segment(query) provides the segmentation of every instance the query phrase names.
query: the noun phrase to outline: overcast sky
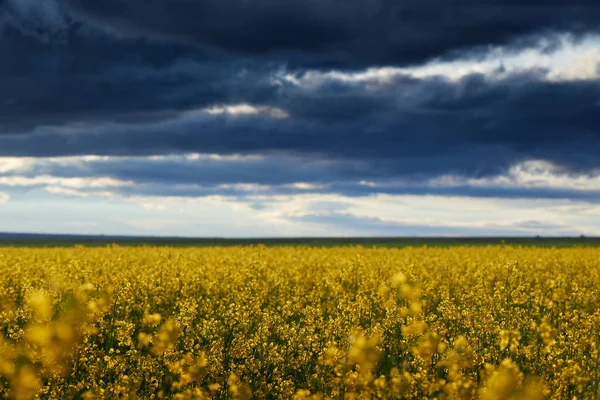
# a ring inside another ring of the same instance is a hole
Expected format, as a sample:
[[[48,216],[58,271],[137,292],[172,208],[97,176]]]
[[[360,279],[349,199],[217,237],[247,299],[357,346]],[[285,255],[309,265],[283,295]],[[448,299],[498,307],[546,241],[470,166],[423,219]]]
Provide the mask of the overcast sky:
[[[127,0],[0,0],[0,231],[17,232],[245,237],[262,236],[600,235],[600,3],[596,0],[515,1],[511,0]]]

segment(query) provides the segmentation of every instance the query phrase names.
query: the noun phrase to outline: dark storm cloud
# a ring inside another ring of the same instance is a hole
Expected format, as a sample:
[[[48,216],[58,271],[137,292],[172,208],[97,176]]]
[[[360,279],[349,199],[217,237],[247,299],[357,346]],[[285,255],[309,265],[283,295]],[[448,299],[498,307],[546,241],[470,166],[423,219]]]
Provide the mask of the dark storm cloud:
[[[416,0],[303,0],[152,0],[65,0],[66,5],[79,17],[103,26],[109,26],[125,35],[150,37],[156,39],[216,48],[242,54],[283,56],[295,65],[345,67],[418,62],[459,49],[505,43],[524,35],[553,31],[582,32],[599,29],[600,9],[596,1],[588,0],[556,0],[543,2],[500,0],[471,0],[456,2],[441,0],[420,1]]]
[[[107,69],[100,75],[91,76],[70,74],[62,76],[9,79],[0,78],[0,88],[6,97],[0,101],[0,127],[4,133],[32,129],[40,125],[60,125],[81,121],[132,121],[142,123],[153,120],[165,119],[185,109],[206,107],[218,103],[238,102],[242,99],[255,102],[271,96],[274,89],[269,83],[262,81],[266,76],[247,73],[243,77],[238,76],[239,68],[215,63],[196,64],[192,62],[183,62],[158,72],[145,66],[125,65]]]
[[[217,50],[201,50],[191,46],[139,38],[124,37],[114,30],[107,30],[73,18],[68,8],[61,2],[50,0],[41,3],[33,0],[7,0],[0,3],[0,91],[0,133],[29,129],[39,125],[91,120],[142,120],[162,118],[173,111],[223,102],[248,101],[259,101],[274,89],[264,82],[273,68],[281,68],[264,61],[258,62],[226,54]]]
[[[83,43],[81,47],[59,44],[26,49],[21,45],[7,49],[10,45],[0,41],[0,50],[11,57],[0,57],[0,92],[4,95],[0,102],[0,133],[25,130],[46,124],[62,124],[79,121],[141,121],[161,119],[183,109],[202,107],[213,104],[246,101],[256,102],[272,96],[274,88],[268,81],[270,67],[252,64],[243,60],[197,60],[189,54],[171,55],[170,47],[140,42],[114,42]],[[164,64],[159,59],[163,56],[170,60]]]
[[[512,189],[436,188],[415,184],[444,174],[475,177],[502,175],[512,164],[531,159],[545,159],[561,165],[573,173],[590,173],[600,166],[600,89],[598,81],[546,82],[544,70],[493,80],[474,74],[455,82],[438,77],[419,79],[401,75],[384,84],[325,79],[313,84],[297,85],[284,78],[286,74],[310,81],[309,69],[355,69],[367,66],[418,64],[435,57],[475,56],[486,46],[507,43],[514,48],[538,45],[540,36],[551,32],[594,33],[600,25],[600,8],[595,1],[548,1],[542,6],[524,1],[463,1],[456,5],[441,1],[341,0],[197,0],[44,0],[0,0],[0,156],[133,155],[200,153],[267,155],[263,161],[215,162],[138,161],[88,164],[87,169],[54,168],[45,172],[66,176],[111,176],[139,183],[131,192],[145,190],[149,193],[237,193],[218,185],[244,183],[272,186],[274,194],[299,191],[285,186],[299,181],[323,185],[314,191],[360,195],[372,193],[469,193],[473,195],[571,196],[569,191],[548,190],[526,192]],[[214,115],[200,109],[227,104],[252,104],[260,109],[256,115]],[[359,185],[360,180],[406,183],[374,186]],[[168,185],[205,185],[201,190]],[[547,52],[558,42],[550,40]]]
[[[191,152],[227,154],[286,154],[313,160],[346,161],[349,170],[368,178],[375,175],[380,178],[427,177],[445,174],[484,176],[500,173],[514,163],[530,159],[544,159],[563,165],[572,171],[583,172],[600,167],[597,153],[600,149],[600,86],[595,81],[550,82],[523,76],[500,80],[489,80],[472,74],[455,83],[436,78],[421,80],[401,78],[376,90],[363,84],[337,82],[308,88],[284,84],[263,97],[263,107],[280,108],[290,115],[286,118],[274,117],[267,111],[253,115],[214,115],[204,112],[175,113],[168,118],[146,121],[40,126],[26,132],[0,135],[0,156],[47,156],[92,154],[115,155],[137,155]]]

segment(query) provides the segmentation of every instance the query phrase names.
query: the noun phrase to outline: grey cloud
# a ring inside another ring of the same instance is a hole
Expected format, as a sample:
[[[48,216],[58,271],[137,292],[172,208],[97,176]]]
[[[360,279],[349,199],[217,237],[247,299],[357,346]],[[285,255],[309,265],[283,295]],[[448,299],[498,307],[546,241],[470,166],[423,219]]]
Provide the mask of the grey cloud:
[[[48,0],[41,3],[31,0],[5,0],[0,3],[0,54],[11,55],[0,59],[0,156],[34,156],[93,155],[132,156],[204,153],[264,155],[264,161],[183,163],[174,161],[90,163],[86,170],[52,167],[51,174],[107,175],[136,181],[139,185],[123,191],[155,193],[224,193],[243,196],[236,188],[220,188],[222,184],[249,183],[269,186],[273,192],[290,193],[296,190],[285,185],[301,181],[323,186],[318,191],[360,196],[372,193],[456,193],[491,196],[534,196],[594,198],[596,192],[550,189],[427,187],[427,180],[450,173],[464,178],[502,176],[512,164],[531,159],[544,159],[563,166],[573,174],[593,174],[600,166],[600,87],[598,81],[548,82],[543,71],[534,71],[495,80],[474,74],[455,82],[438,77],[422,79],[400,76],[385,84],[328,80],[311,87],[297,86],[281,77],[288,73],[303,77],[308,69],[355,69],[367,66],[418,64],[435,57],[474,57],[489,45],[506,44],[511,48],[536,46],[540,36],[569,31],[574,37],[598,30],[600,8],[595,1],[550,1],[542,5],[519,1],[469,1],[450,7],[447,2],[357,0],[341,4],[339,0],[279,1],[205,0]],[[275,118],[271,115],[212,115],[198,110],[215,105],[246,103],[283,110],[289,118]],[[361,179],[379,182],[377,187],[360,185]],[[547,52],[558,42],[550,39]],[[203,188],[184,187],[197,184]]]
[[[361,217],[346,213],[328,213],[326,214],[309,214],[299,217],[289,217],[289,219],[298,222],[305,222],[322,225],[329,226],[335,229],[345,229],[350,232],[360,229],[362,235],[395,236],[485,236],[530,236],[534,233],[573,236],[581,233],[557,224],[537,223],[533,227],[529,220],[509,227],[491,224],[484,226],[449,226],[442,223],[430,226],[382,220],[374,217]]]
[[[302,194],[335,194],[346,197],[363,197],[375,194],[408,195],[468,196],[472,197],[574,199],[589,203],[599,203],[600,189],[586,188],[566,188],[547,186],[531,187],[517,181],[510,185],[495,184],[493,179],[484,185],[462,180],[459,175],[455,183],[441,184],[435,180],[439,175],[424,176],[422,171],[412,172],[398,168],[384,168],[376,161],[365,164],[359,169],[353,161],[281,156],[218,158],[213,157],[189,158],[172,156],[163,158],[111,157],[107,159],[69,160],[38,160],[25,169],[17,169],[0,174],[0,189],[12,182],[23,182],[21,188],[51,186],[73,188],[81,192],[92,194],[107,191],[125,196],[158,196],[197,197],[219,195],[251,201],[252,197],[258,195],[272,196]],[[94,178],[99,177],[132,183],[118,186],[86,186],[86,180],[71,187],[68,178]],[[322,203],[315,206],[314,212],[336,211],[340,202],[334,204]],[[36,180],[36,177],[53,177],[58,179]],[[580,179],[586,176],[576,176]]]
[[[434,79],[417,80],[403,78],[376,91],[361,85],[340,83],[311,89],[283,85],[266,94],[258,105],[281,108],[289,114],[289,118],[273,118],[265,114],[233,116],[202,113],[174,113],[165,117],[141,121],[40,126],[25,132],[0,135],[0,154],[6,156],[48,156],[90,154],[118,155],[171,154],[185,152],[232,154],[283,154],[322,160],[345,161],[358,173],[368,170],[383,176],[459,174],[469,176],[486,176],[500,173],[514,163],[529,159],[545,159],[565,166],[573,171],[584,172],[600,167],[600,162],[596,156],[600,146],[600,87],[595,81],[549,82],[521,76],[498,81],[472,74],[457,82]]]
[[[289,0],[265,0],[255,1],[233,0],[155,0],[150,2],[139,0],[66,0],[67,8],[82,18],[102,26],[108,25],[126,35],[145,37],[223,49],[234,53],[285,58],[293,65],[346,67],[414,62],[446,54],[455,50],[508,42],[524,36],[546,31],[568,31],[576,33],[597,30],[600,13],[597,3],[589,0],[555,1],[540,3],[507,0],[463,1],[459,4],[436,0],[426,2],[414,0],[399,2],[391,0],[308,0],[300,2]]]

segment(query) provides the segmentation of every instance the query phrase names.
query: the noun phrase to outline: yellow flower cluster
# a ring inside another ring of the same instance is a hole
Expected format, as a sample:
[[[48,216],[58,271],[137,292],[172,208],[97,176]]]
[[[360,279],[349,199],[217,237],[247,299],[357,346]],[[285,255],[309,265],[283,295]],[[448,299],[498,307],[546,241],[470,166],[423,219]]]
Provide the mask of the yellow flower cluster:
[[[552,248],[483,247],[372,249],[357,247],[323,249],[304,247],[287,248],[243,247],[180,249],[159,247],[111,248],[0,249],[0,398],[25,399],[267,399],[532,399],[600,399],[600,248]]]

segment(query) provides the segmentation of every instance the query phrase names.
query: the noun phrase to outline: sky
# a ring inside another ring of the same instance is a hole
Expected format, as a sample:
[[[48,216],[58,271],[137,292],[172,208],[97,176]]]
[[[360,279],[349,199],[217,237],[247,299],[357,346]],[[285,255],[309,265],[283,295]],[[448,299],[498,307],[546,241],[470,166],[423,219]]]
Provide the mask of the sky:
[[[0,232],[217,237],[379,236],[543,236],[600,235],[600,3],[596,0],[548,0],[542,5],[530,0],[107,0],[0,0]]]

